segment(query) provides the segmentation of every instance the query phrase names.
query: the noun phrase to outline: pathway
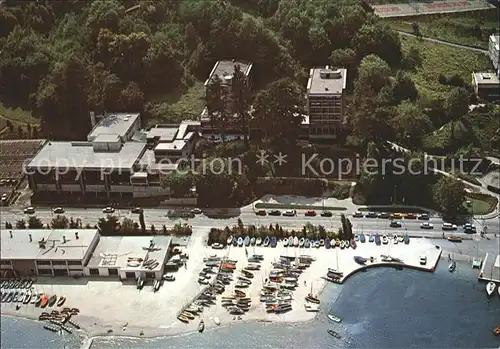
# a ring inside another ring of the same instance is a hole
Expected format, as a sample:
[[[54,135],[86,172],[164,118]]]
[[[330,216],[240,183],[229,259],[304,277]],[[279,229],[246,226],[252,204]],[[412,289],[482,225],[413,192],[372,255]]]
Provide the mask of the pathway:
[[[413,37],[417,37],[420,39],[427,41],[441,44],[457,48],[464,49],[471,51],[488,55],[488,50],[472,47],[470,46],[453,43],[446,41],[441,40],[428,37],[420,36],[416,36],[415,34],[403,31],[397,31],[399,35]]]

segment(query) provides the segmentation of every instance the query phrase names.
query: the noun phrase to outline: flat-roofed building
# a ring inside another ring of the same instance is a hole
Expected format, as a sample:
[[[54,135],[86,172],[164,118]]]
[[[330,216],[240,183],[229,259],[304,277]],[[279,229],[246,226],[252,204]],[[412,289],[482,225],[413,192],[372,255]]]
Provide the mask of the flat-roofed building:
[[[99,243],[85,268],[85,274],[91,276],[118,276],[122,280],[130,279],[135,280],[139,278],[146,279],[154,279],[161,280],[170,250],[171,238],[166,236],[121,236],[119,237],[101,237]]]
[[[499,77],[493,73],[472,73],[472,85],[475,93],[479,98],[492,102],[500,103],[500,88]]]
[[[104,134],[111,135],[117,135],[124,143],[131,139],[135,132],[141,128],[141,121],[140,114],[136,113],[111,113],[100,116],[96,116],[92,113],[90,114],[91,122],[93,128],[86,138],[90,143],[98,136]]]
[[[2,274],[6,273],[18,276],[84,276],[84,269],[100,239],[97,229],[4,229],[0,231],[1,237],[1,244],[0,265]]]
[[[495,70],[499,69],[500,57],[499,53],[500,49],[500,35],[496,34],[498,35],[491,35],[489,38],[489,51],[488,49],[489,56],[495,69]]]
[[[341,131],[344,120],[344,114],[343,95],[346,88],[347,74],[347,69],[334,69],[327,66],[323,68],[314,68],[310,70],[310,74],[307,86],[307,112],[309,119],[309,136],[311,141],[320,140],[331,140],[336,138]]]

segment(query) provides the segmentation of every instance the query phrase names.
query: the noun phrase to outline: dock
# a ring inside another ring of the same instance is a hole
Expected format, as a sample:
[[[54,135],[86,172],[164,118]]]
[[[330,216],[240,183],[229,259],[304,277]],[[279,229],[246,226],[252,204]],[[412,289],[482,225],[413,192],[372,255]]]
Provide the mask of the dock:
[[[500,284],[500,255],[493,255],[487,253],[484,258],[483,263],[478,276],[478,280],[486,282],[492,281]]]

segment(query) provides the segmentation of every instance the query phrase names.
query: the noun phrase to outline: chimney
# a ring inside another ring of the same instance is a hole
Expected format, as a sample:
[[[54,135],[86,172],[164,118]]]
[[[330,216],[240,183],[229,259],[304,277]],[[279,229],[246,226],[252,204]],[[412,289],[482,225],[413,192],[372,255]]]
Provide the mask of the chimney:
[[[66,243],[66,237],[65,236],[61,237],[63,238],[63,243]]]
[[[91,123],[91,127],[94,128],[96,124],[95,112],[91,111],[90,114]]]
[[[32,242],[32,234],[29,234],[29,241]]]
[[[78,240],[79,238],[78,232],[75,232],[75,239]]]
[[[10,238],[13,238],[12,230],[10,230],[9,233],[10,234]]]

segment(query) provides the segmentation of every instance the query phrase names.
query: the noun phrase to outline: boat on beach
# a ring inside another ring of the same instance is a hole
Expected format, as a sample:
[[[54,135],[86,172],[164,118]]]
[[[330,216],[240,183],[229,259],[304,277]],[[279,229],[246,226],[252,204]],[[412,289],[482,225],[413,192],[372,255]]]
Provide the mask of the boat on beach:
[[[286,247],[288,246],[288,238],[284,238],[283,241],[283,246]]]
[[[486,291],[489,297],[490,296],[491,296],[495,290],[496,286],[496,284],[492,281],[491,281],[486,284]]]
[[[293,245],[294,247],[298,247],[299,245],[299,239],[296,235],[293,239]]]
[[[270,243],[270,239],[267,235],[264,240],[263,245],[264,247],[268,247]]]
[[[405,244],[409,244],[410,243],[410,239],[407,233],[405,233],[405,235],[403,239]]]
[[[394,244],[398,244],[398,237],[395,233],[393,236],[393,242]]]
[[[355,240],[353,240],[355,239],[351,240],[350,244],[353,249],[356,249],[357,245]]]
[[[294,247],[294,237],[290,237],[288,241],[288,247]]]
[[[214,323],[218,326],[220,326],[221,323],[219,318],[218,317],[214,317],[213,319]]]
[[[360,236],[359,235],[359,240],[361,243],[365,243],[366,239],[365,241],[365,236],[362,232]]]
[[[254,246],[256,243],[256,238],[254,237],[253,236],[250,240],[250,245]]]
[[[329,320],[333,321],[334,322],[338,323],[342,322],[342,319],[341,318],[331,314],[328,314],[327,316]]]
[[[233,241],[233,236],[229,236],[227,239],[227,245],[231,245]]]
[[[500,336],[500,325],[497,325],[493,330],[494,335],[496,336]]]
[[[364,265],[367,261],[367,259],[360,256],[355,256],[353,257],[355,262],[361,265]]]
[[[302,248],[304,246],[305,240],[306,239],[302,238],[299,240],[299,247]]]
[[[458,236],[452,236],[454,235],[447,237],[447,240],[451,242],[462,242],[462,238]]]
[[[244,242],[244,241],[242,237],[239,237],[237,241],[237,243],[238,247],[242,247]]]
[[[248,247],[250,244],[250,237],[248,236],[247,235],[244,239],[244,245]]]
[[[312,295],[313,294],[307,294],[309,295],[305,297],[305,300],[308,302],[316,304],[320,304],[320,300]]]
[[[60,297],[59,298],[56,304],[58,306],[56,307],[61,307],[65,302],[66,301],[66,297],[62,296]]]
[[[330,249],[331,247],[330,243],[330,239],[325,239],[324,244],[324,245],[326,249]]]
[[[384,244],[388,244],[388,239],[387,235],[383,235],[382,238],[382,243]]]
[[[58,299],[56,295],[52,295],[49,299],[48,302],[48,306],[51,307],[56,303],[57,299]]]
[[[277,241],[276,237],[272,237],[270,243],[270,247],[272,248],[276,248],[277,246]]]
[[[255,244],[258,246],[261,246],[262,244],[262,238],[260,237],[259,236],[256,240]]]
[[[305,248],[309,248],[311,243],[310,244],[310,240],[309,239],[305,239],[304,246]]]
[[[336,247],[336,243],[335,239],[331,239],[330,244],[331,248],[335,248]]]
[[[200,321],[200,322],[198,326],[198,332],[201,333],[203,332],[205,327],[203,319],[201,320]]]
[[[181,314],[177,317],[181,322],[188,323],[189,323],[189,319],[182,314]]]
[[[49,297],[47,295],[43,295],[41,298],[40,302],[40,306],[41,308],[45,308],[48,304]]]

